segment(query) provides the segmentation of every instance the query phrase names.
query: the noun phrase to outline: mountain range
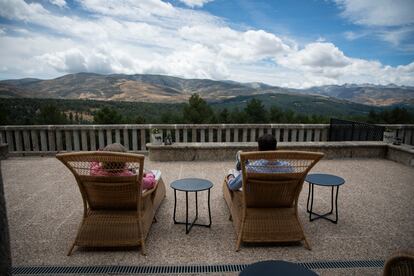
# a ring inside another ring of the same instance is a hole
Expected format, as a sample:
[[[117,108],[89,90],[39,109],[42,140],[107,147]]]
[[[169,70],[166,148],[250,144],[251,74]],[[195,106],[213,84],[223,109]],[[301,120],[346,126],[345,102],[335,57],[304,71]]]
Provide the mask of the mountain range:
[[[297,96],[294,98],[312,99],[318,101],[322,100],[335,102],[341,101],[374,106],[390,106],[395,105],[414,106],[414,87],[400,86],[394,85],[352,84],[319,86],[306,89],[296,89],[273,86],[261,83],[241,83],[233,81],[217,81],[205,79],[185,79],[176,77],[160,75],[140,74],[133,75],[119,74],[104,75],[91,73],[79,73],[66,75],[53,79],[45,80],[30,78],[0,81],[0,98],[40,98],[63,99],[84,99],[112,101],[152,102],[165,103],[173,103],[186,102],[191,94],[197,93],[203,98],[212,103],[226,102],[245,96],[263,96],[273,94]]]

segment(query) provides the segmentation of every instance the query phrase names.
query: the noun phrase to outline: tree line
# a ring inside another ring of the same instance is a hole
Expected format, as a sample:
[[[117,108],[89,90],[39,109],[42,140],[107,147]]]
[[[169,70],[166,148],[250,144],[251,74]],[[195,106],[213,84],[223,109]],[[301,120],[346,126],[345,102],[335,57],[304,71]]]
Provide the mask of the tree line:
[[[157,123],[171,124],[184,123],[194,124],[241,123],[329,123],[330,117],[321,115],[298,113],[292,110],[283,110],[275,106],[266,107],[261,100],[253,98],[249,100],[243,108],[214,108],[197,94],[193,94],[185,104],[132,103],[62,100],[16,99],[8,104],[4,104],[5,99],[1,99],[0,116],[1,125],[23,124],[27,125],[36,124],[134,124]],[[366,116],[343,116],[338,118],[363,122],[374,123],[405,124],[414,122],[414,115],[405,108],[397,107],[380,111],[370,111]]]

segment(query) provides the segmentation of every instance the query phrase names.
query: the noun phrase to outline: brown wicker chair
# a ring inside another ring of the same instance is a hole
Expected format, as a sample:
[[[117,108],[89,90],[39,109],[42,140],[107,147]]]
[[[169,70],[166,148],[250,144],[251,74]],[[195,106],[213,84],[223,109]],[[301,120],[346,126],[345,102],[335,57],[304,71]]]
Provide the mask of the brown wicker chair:
[[[153,189],[142,192],[141,184],[143,175],[144,156],[139,154],[107,152],[85,152],[57,154],[56,156],[62,163],[68,167],[75,177],[82,196],[84,209],[83,218],[74,242],[67,255],[70,256],[75,246],[88,247],[121,247],[141,245],[141,253],[145,256],[145,240],[152,223],[155,219],[155,214],[165,196],[166,190],[161,178]],[[100,166],[101,172],[97,174],[93,168],[93,164]],[[125,173],[127,169],[133,173]]]
[[[323,157],[323,153],[291,151],[262,151],[241,153],[241,158],[243,182],[241,191],[230,191],[225,180],[223,184],[224,197],[230,211],[230,217],[233,221],[237,236],[236,251],[240,249],[241,241],[257,243],[304,241],[306,249],[310,249],[297,213],[299,195],[305,178],[310,169]],[[255,162],[255,160],[268,160],[270,163],[259,165],[260,161]],[[274,163],[280,160],[284,163]]]
[[[414,274],[414,252],[412,251],[399,251],[390,256],[387,260],[384,267],[383,276],[413,276]]]

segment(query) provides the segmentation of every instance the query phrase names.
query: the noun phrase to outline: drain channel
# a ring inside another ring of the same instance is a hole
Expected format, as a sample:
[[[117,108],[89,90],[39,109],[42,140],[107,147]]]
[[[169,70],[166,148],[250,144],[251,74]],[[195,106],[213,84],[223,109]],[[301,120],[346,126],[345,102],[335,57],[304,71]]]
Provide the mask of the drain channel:
[[[12,275],[50,275],[79,274],[87,274],[91,275],[96,274],[123,274],[127,275],[148,274],[191,274],[214,273],[240,272],[249,264],[225,264],[223,265],[192,265],[170,266],[17,266],[12,268]],[[361,268],[382,268],[384,265],[384,260],[348,260],[344,261],[326,261],[304,262],[296,263],[298,264],[312,270],[317,269],[338,269]]]

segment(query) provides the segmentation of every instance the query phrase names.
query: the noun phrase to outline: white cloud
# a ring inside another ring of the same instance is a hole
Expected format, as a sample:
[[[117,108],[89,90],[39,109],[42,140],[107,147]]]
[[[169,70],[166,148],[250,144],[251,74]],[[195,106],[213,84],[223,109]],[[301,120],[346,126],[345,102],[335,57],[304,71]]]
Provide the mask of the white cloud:
[[[342,16],[354,24],[367,28],[367,30],[356,32],[349,31],[344,33],[346,39],[353,40],[370,35],[373,35],[395,46],[399,46],[401,42],[413,35],[414,31],[414,0],[335,0],[342,10]]]
[[[353,23],[361,25],[372,26],[399,26],[414,23],[414,1],[410,0],[335,0],[343,9],[342,15]]]
[[[67,4],[65,0],[50,0],[50,3],[59,7],[62,8],[67,6]]]
[[[313,68],[333,68],[342,67],[346,66],[350,64],[350,59],[344,55],[344,53],[331,43],[316,42],[306,45],[304,49],[292,53],[285,57],[280,59],[279,62],[280,64],[290,68],[298,67]]]
[[[210,2],[214,1],[212,0],[178,0],[188,6],[193,8],[194,7],[201,7],[207,3]]]
[[[49,78],[81,71],[101,73],[123,73],[127,74],[144,73],[165,74],[188,78],[231,79],[238,81],[258,81],[281,86],[298,87],[347,82],[394,83],[408,85],[414,85],[413,63],[396,67],[386,66],[377,61],[370,61],[348,57],[334,44],[321,40],[299,47],[295,41],[261,30],[237,30],[231,27],[221,19],[199,10],[178,8],[167,2],[156,0],[87,0],[80,2],[83,9],[91,15],[83,18],[71,12],[70,8],[66,6],[63,15],[56,11],[48,10],[39,3],[27,3],[21,0],[0,0],[0,16],[11,21],[24,24],[2,24],[0,38],[0,79],[7,76]],[[391,36],[385,32],[383,36]]]

